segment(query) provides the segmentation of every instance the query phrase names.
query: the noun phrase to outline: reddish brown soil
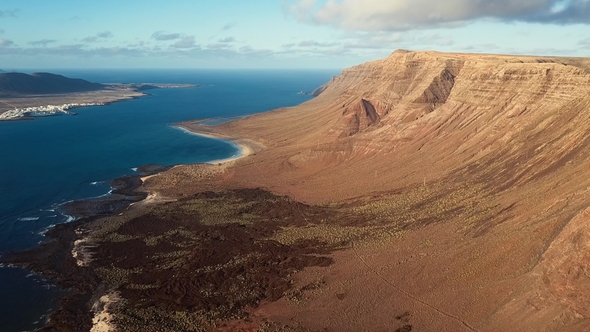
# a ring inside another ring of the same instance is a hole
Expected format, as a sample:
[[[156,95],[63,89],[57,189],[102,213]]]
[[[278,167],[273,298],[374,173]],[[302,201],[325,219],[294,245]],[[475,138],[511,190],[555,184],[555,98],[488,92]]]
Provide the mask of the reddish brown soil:
[[[590,299],[583,295],[587,281],[586,264],[590,260],[584,240],[590,233],[585,225],[588,221],[590,170],[590,59],[455,54],[397,51],[385,59],[349,68],[329,83],[322,95],[302,105],[234,121],[207,130],[252,140],[267,148],[226,167],[208,166],[207,176],[196,176],[203,168],[179,167],[148,180],[144,187],[172,198],[205,190],[262,187],[310,204],[353,202],[371,218],[379,219],[386,225],[406,224],[405,231],[386,239],[383,234],[373,240],[353,241],[354,249],[333,253],[334,264],[322,269],[308,268],[298,275],[304,285],[315,278],[325,280],[323,291],[307,292],[307,302],[295,305],[284,299],[263,305],[253,313],[283,323],[296,322],[307,328],[337,331],[390,330],[399,312],[409,311],[414,330],[487,331],[577,331],[590,329]],[[198,132],[199,124],[186,124]]]
[[[245,189],[218,193],[204,192],[177,202],[163,204],[124,222],[111,233],[102,236],[109,239],[118,238],[123,240],[97,240],[92,265],[107,284],[111,283],[127,302],[126,306],[119,314],[119,322],[128,329],[130,325],[144,324],[154,330],[175,328],[155,322],[157,315],[173,312],[186,312],[190,315],[203,315],[201,328],[224,320],[247,317],[246,307],[257,307],[261,301],[276,301],[285,295],[292,287],[292,276],[307,267],[326,267],[334,261],[327,255],[334,250],[342,247],[342,243],[330,244],[311,239],[300,240],[286,246],[271,238],[282,227],[290,226],[303,227],[337,214],[326,208],[308,206],[283,197],[278,197],[260,189]],[[207,203],[221,205],[224,216],[211,219],[204,213],[214,213],[208,210],[192,208]],[[154,310],[155,314],[142,318],[133,312],[143,310]],[[239,217],[249,215],[252,221],[247,223],[236,222],[235,216]],[[117,279],[116,271],[130,271],[123,279]],[[260,322],[246,324],[255,328]]]

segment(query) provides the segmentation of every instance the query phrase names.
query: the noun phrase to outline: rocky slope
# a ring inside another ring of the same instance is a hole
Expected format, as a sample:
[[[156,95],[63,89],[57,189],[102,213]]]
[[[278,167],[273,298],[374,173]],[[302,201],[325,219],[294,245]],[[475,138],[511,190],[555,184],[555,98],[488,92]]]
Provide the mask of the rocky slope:
[[[316,99],[297,107],[279,110],[214,127],[215,132],[254,140],[267,147],[217,175],[199,179],[190,176],[192,167],[178,167],[148,181],[145,187],[172,196],[207,189],[261,187],[310,203],[348,204],[374,216],[374,223],[399,227],[394,235],[352,244],[352,249],[335,254],[335,264],[329,268],[303,272],[300,282],[318,277],[326,284],[323,292],[309,293],[307,304],[297,307],[281,300],[259,309],[258,314],[286,322],[294,320],[312,329],[361,330],[370,326],[384,329],[406,319],[418,330],[515,331],[577,331],[590,329],[590,297],[585,295],[590,282],[588,244],[590,214],[590,59],[458,54],[397,51],[385,59],[349,68],[330,82]]]

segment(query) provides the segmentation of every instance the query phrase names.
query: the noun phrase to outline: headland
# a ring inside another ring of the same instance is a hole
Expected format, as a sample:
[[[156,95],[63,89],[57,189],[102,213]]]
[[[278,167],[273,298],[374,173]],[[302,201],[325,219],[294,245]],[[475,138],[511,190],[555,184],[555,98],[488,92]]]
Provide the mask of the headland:
[[[123,83],[115,83],[105,84],[93,83],[80,79],[74,79],[48,73],[37,73],[30,75],[19,73],[0,73],[0,121],[13,120],[29,120],[39,116],[66,114],[73,114],[70,110],[80,107],[105,105],[115,102],[138,98],[146,95],[146,90],[162,88],[185,88],[199,86],[195,84]]]

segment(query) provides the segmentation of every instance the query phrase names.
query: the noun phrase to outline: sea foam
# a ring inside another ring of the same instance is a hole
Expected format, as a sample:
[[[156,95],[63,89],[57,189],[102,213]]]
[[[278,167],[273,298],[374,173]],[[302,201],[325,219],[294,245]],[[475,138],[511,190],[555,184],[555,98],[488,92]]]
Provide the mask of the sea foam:
[[[19,221],[34,221],[39,220],[40,217],[22,217],[17,219]]]

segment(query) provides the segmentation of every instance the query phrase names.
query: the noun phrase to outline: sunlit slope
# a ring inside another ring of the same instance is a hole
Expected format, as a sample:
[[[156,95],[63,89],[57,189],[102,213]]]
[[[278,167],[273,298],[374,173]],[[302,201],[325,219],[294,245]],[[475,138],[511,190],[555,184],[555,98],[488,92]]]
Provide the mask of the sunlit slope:
[[[298,319],[311,328],[321,328],[327,324],[318,317],[327,317],[333,329],[360,329],[397,315],[386,308],[361,305],[367,296],[387,298],[392,308],[413,312],[412,325],[427,330],[531,331],[555,330],[574,331],[590,329],[589,271],[590,175],[590,59],[558,58],[396,51],[385,59],[349,68],[330,81],[319,97],[299,106],[257,115],[215,127],[214,131],[235,137],[254,140],[266,147],[226,168],[195,178],[184,168],[175,169],[152,184],[152,188],[167,193],[184,193],[206,189],[260,187],[310,203],[329,203],[360,213],[359,219],[389,230],[356,250],[343,252],[336,260],[334,280],[349,285],[350,296],[337,303],[357,312],[357,320],[347,320],[337,306],[320,305],[336,295],[327,292],[299,310]],[[379,293],[369,293],[377,286]]]
[[[439,254],[425,257],[402,274],[392,269],[389,276],[423,299],[458,316],[465,315],[467,322],[481,330],[507,330],[579,329],[590,315],[590,297],[584,295],[590,283],[586,267],[590,260],[587,249],[590,193],[590,61],[583,59],[454,54],[396,51],[388,58],[347,69],[331,81],[319,97],[298,107],[268,113],[227,124],[219,129],[236,136],[252,138],[266,145],[267,149],[243,161],[231,172],[231,183],[248,186],[262,186],[310,202],[327,202],[366,197],[377,199],[389,193],[402,193],[383,201],[402,199],[409,189],[423,187],[426,193],[409,207],[396,202],[388,212],[407,222],[411,229],[439,223],[459,233],[438,235],[445,240],[433,250]],[[382,253],[384,266],[399,258]],[[424,293],[433,283],[440,286]]]
[[[219,129],[237,136],[251,137],[273,148],[260,153],[253,166],[243,168],[259,185],[272,187],[278,181],[309,200],[330,200],[354,197],[373,192],[398,188],[414,183],[434,181],[452,173],[468,169],[476,175],[493,177],[493,185],[501,189],[514,184],[527,182],[550,174],[558,168],[584,156],[589,127],[590,80],[589,61],[585,59],[549,58],[454,54],[396,51],[389,58],[346,69],[329,83],[327,89],[316,99],[294,108],[267,113],[224,125]],[[258,176],[256,165],[259,161],[264,163],[264,173],[270,170],[277,171],[272,178]]]

